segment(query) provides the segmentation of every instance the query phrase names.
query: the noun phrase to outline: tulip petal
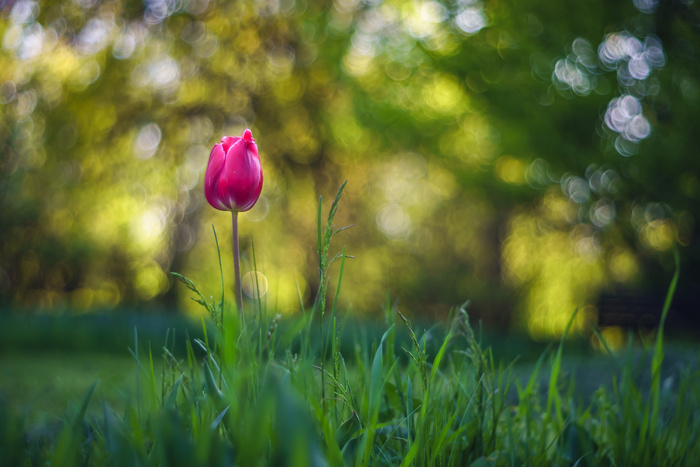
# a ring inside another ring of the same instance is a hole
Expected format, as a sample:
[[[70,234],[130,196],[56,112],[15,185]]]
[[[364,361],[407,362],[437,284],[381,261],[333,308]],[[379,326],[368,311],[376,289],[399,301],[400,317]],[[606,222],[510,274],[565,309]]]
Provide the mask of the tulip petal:
[[[226,136],[221,139],[224,153],[227,153],[230,146],[236,142],[236,141],[241,139],[240,137],[236,137]]]
[[[222,200],[225,198],[218,196],[218,184],[222,176],[225,160],[225,153],[221,144],[216,144],[211,152],[205,175],[205,196],[210,205],[220,210],[229,210],[231,206],[226,206]]]
[[[223,170],[222,179],[226,180],[225,192],[221,182],[217,190],[220,196],[225,196],[232,209],[239,211],[247,211],[254,205],[260,194],[262,179],[262,172],[259,159],[257,155],[257,148],[254,143],[249,143],[243,139],[239,139],[228,150]]]
[[[248,145],[247,149],[250,154],[250,158],[251,157],[259,158],[257,145],[256,145],[254,140],[252,140],[252,143]]]

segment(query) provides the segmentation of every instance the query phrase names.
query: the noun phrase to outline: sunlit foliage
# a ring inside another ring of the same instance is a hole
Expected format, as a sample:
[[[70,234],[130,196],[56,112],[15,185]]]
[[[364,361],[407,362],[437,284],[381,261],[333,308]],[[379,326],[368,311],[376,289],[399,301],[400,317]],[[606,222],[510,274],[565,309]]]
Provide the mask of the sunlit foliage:
[[[313,300],[318,275],[312,252],[317,195],[334,192],[342,180],[349,179],[338,224],[357,224],[343,236],[354,259],[345,272],[346,304],[359,312],[373,313],[389,290],[414,314],[436,315],[469,297],[487,321],[508,324],[512,310],[535,335],[558,335],[574,307],[589,310],[582,319],[595,319],[594,306],[600,291],[654,280],[654,270],[664,274],[674,245],[689,246],[687,260],[696,265],[692,240],[700,193],[694,136],[698,119],[697,7],[691,2],[597,2],[573,5],[556,2],[285,0],[221,2],[202,0],[126,2],[87,0],[37,2],[22,0],[0,2],[0,298],[6,303],[31,308],[88,310],[132,303],[193,309],[187,295],[174,288],[167,272],[178,270],[213,292],[219,279],[211,223],[219,234],[224,259],[230,256],[230,218],[203,203],[202,180],[210,148],[223,136],[251,128],[259,145],[265,180],[260,202],[241,218],[242,249],[252,270],[252,237],[258,270],[268,279],[267,300],[284,312],[297,312],[299,292],[305,302]],[[223,261],[225,278],[233,278],[232,263]]]

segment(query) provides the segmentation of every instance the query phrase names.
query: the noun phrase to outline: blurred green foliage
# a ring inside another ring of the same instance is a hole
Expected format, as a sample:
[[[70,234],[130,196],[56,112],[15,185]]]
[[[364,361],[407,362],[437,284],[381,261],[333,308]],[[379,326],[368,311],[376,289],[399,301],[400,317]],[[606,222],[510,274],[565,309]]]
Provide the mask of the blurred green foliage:
[[[120,307],[109,313],[92,313],[75,316],[41,314],[29,317],[5,313],[0,314],[0,352],[17,353],[24,349],[36,352],[45,351],[59,351],[90,354],[105,353],[124,355],[129,342],[133,341],[136,329],[144,346],[159,349],[170,344],[173,351],[179,355],[185,352],[185,338],[203,338],[203,323],[194,321],[185,317],[153,313],[146,314]],[[171,346],[169,341],[173,341],[177,344]]]
[[[435,316],[469,297],[487,322],[526,325],[534,336],[560,335],[574,307],[581,309],[573,329],[582,329],[595,318],[598,293],[620,287],[648,287],[674,267],[669,251],[680,245],[686,270],[697,270],[698,248],[692,242],[700,192],[696,137],[699,108],[698,7],[692,1],[560,2],[389,0],[278,0],[242,1],[184,0],[31,2],[4,0],[0,6],[0,299],[11,306],[57,310],[155,304],[195,310],[183,287],[174,287],[168,271],[179,271],[213,293],[218,289],[217,259],[210,224],[214,223],[221,239],[230,238],[230,218],[206,205],[201,184],[210,148],[224,135],[238,135],[248,126],[259,144],[265,179],[261,200],[241,221],[242,250],[249,254],[254,236],[257,267],[270,281],[266,299],[283,313],[298,310],[298,289],[307,304],[319,286],[314,250],[316,200],[349,180],[336,225],[357,224],[341,235],[353,257],[344,274],[345,306],[367,314],[379,309],[387,291],[401,297],[403,308],[416,315]],[[232,263],[224,260],[224,277],[233,278]],[[230,256],[230,244],[222,243],[224,259]]]

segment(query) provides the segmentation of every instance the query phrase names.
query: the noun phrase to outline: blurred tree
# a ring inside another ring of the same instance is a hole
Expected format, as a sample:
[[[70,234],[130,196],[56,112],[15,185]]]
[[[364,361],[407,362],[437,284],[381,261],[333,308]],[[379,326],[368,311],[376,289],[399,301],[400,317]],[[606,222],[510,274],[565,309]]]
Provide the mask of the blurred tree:
[[[265,180],[260,203],[242,218],[242,249],[248,251],[254,234],[258,267],[270,280],[269,302],[285,312],[297,309],[297,286],[308,303],[316,290],[315,219],[317,195],[331,197],[343,179],[350,179],[337,222],[358,224],[341,237],[356,258],[344,276],[345,303],[359,311],[373,312],[388,290],[414,312],[437,316],[468,297],[485,320],[508,325],[512,313],[537,336],[558,334],[575,306],[583,307],[579,327],[595,318],[598,293],[620,286],[666,284],[670,249],[680,243],[688,278],[697,277],[698,247],[691,243],[700,192],[693,134],[698,110],[697,8],[692,2],[640,0],[623,4],[600,2],[573,5],[541,0],[535,2],[292,0],[225,2],[186,0],[35,2],[1,2],[0,99],[0,301],[25,307],[94,309],[126,302],[190,308],[186,292],[173,286],[166,272],[177,269],[215,295],[218,271],[210,223],[215,223],[226,261],[230,252],[228,217],[205,206],[201,185],[209,151],[221,136],[252,128],[261,151]],[[224,260],[224,275],[232,278],[231,266]]]

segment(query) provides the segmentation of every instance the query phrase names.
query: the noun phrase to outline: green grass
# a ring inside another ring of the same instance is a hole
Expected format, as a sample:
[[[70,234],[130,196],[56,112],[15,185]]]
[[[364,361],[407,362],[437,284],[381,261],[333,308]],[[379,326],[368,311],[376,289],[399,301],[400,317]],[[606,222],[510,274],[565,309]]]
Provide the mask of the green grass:
[[[249,305],[245,329],[224,301],[205,300],[194,283],[178,275],[212,317],[213,327],[202,331],[201,338],[185,340],[186,352],[175,357],[173,338],[166,338],[164,348],[150,351],[135,337],[130,349],[131,378],[121,381],[132,388],[113,400],[104,390],[112,375],[103,374],[102,384],[86,386],[46,428],[34,427],[16,406],[0,405],[0,458],[8,465],[290,465],[486,466],[491,465],[693,465],[700,455],[700,371],[691,364],[672,372],[664,364],[663,325],[678,276],[673,278],[657,339],[647,350],[630,349],[603,361],[614,369],[611,379],[598,374],[599,388],[583,393],[578,390],[577,375],[567,364],[567,336],[526,370],[502,363],[470,325],[466,305],[454,309],[446,322],[426,330],[412,325],[388,299],[384,309],[384,327],[379,336],[362,327],[347,327],[336,302],[340,287],[326,296],[328,277],[336,270],[341,283],[344,251],[330,258],[331,241],[339,230],[331,224],[342,192],[338,192],[324,228],[319,217],[318,239],[320,295],[312,309],[301,308],[301,316],[281,321],[262,299]]]
[[[128,400],[132,398],[135,386],[135,376],[133,358],[128,355],[92,354],[86,353],[34,351],[24,352],[13,351],[0,354],[0,394],[13,404],[16,409],[26,414],[34,422],[54,418],[54,414],[60,414],[72,403],[81,400],[93,383],[98,379],[100,393],[109,406],[124,408]],[[92,404],[91,408],[96,410],[96,404]]]

